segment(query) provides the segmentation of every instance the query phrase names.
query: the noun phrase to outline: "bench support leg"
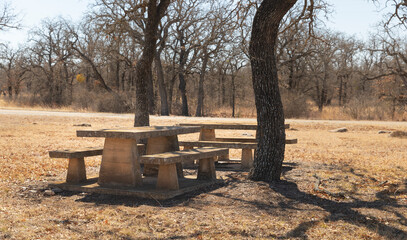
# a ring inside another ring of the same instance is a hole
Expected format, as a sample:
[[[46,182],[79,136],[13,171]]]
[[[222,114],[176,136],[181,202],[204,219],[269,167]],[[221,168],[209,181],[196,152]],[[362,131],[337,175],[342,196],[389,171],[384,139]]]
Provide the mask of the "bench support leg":
[[[153,138],[149,138],[147,144],[146,154],[152,154],[173,151],[179,151],[178,137],[175,135],[176,136],[157,137]],[[158,165],[150,164],[145,164],[144,166],[144,170],[143,172],[144,176],[157,176],[158,172]],[[183,170],[182,165],[181,163],[177,163],[177,172],[179,177],[182,178],[183,176]]]
[[[230,158],[229,154],[225,155],[223,155],[218,157],[218,161],[227,160],[231,159]]]
[[[242,149],[242,156],[241,160],[242,168],[244,169],[248,169],[252,167],[253,167],[253,158],[252,149],[246,148],[244,149]]]
[[[216,140],[215,133],[215,129],[203,129],[205,128],[201,129],[199,137],[200,142],[201,141],[214,141]]]
[[[73,158],[69,159],[67,176],[66,178],[66,182],[71,183],[78,183],[86,181],[86,170],[83,156],[82,158]]]
[[[183,161],[182,165],[184,166],[182,167],[194,167],[195,161],[194,159],[191,160]],[[184,150],[189,150],[194,148],[195,147],[189,146],[184,146]]]
[[[168,190],[178,190],[179,188],[177,169],[176,164],[171,164],[167,165],[159,165],[159,167],[157,179],[157,183],[156,187],[157,189]]]
[[[216,173],[214,161],[214,158],[207,158],[203,159],[200,159],[199,161],[199,165],[197,179],[200,180],[216,180]]]

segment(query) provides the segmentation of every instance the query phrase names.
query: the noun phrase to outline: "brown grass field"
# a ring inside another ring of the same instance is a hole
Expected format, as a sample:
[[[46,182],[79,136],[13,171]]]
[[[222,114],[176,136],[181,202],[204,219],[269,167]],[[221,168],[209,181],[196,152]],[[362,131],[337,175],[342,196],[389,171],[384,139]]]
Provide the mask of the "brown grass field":
[[[378,134],[378,130],[407,131],[407,122],[379,122],[288,120],[292,127],[286,132],[289,138],[298,138],[299,144],[287,145],[282,182],[271,184],[247,180],[247,172],[220,170],[216,173],[226,181],[222,184],[165,201],[149,200],[130,197],[70,192],[62,192],[52,196],[44,195],[49,183],[64,180],[68,161],[48,158],[48,151],[64,148],[75,148],[83,146],[101,146],[104,139],[82,138],[76,137],[77,124],[88,123],[94,128],[132,126],[132,115],[94,114],[76,114],[64,116],[53,114],[41,115],[36,112],[26,114],[5,112],[0,109],[0,239],[407,239],[407,138],[390,138],[387,134]],[[169,118],[151,117],[151,125],[172,125],[186,121],[190,122],[204,120],[197,118]],[[86,161],[88,173],[97,173],[101,157],[93,157]],[[244,133],[255,134],[249,131],[218,131],[219,136],[240,136]],[[339,127],[347,127],[349,131],[345,133],[333,133],[328,131]],[[179,139],[197,139],[197,134],[181,135]],[[238,150],[230,152],[232,157],[239,157]]]

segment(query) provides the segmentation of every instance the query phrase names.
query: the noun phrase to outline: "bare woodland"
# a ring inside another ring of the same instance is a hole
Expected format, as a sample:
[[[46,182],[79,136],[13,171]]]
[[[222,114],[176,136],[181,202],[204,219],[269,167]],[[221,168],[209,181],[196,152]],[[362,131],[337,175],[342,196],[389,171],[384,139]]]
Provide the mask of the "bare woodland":
[[[254,97],[250,70],[249,47],[253,17],[260,4],[252,3],[232,3],[228,1],[173,1],[155,22],[158,29],[156,45],[150,46],[156,54],[147,57],[143,50],[147,43],[153,42],[149,37],[148,7],[136,1],[97,0],[80,23],[72,23],[65,19],[45,19],[40,26],[30,31],[27,44],[16,47],[2,42],[0,55],[1,63],[0,81],[1,93],[8,99],[30,105],[61,106],[70,106],[98,111],[129,112],[134,110],[138,91],[146,91],[149,114],[197,116],[213,115],[240,116],[254,116]],[[308,117],[313,108],[323,111],[326,106],[338,106],[353,119],[385,119],[406,120],[402,117],[407,103],[406,90],[407,74],[406,37],[402,34],[405,29],[405,19],[400,20],[397,27],[389,17],[384,18],[387,22],[378,23],[377,31],[366,41],[324,28],[323,21],[332,9],[324,1],[315,1],[312,12],[304,12],[304,3],[300,0],[288,13],[280,24],[276,49],[276,58],[281,93],[286,117]],[[9,27],[18,28],[18,16],[14,15],[10,4],[2,7],[0,30],[5,32]],[[145,69],[143,81],[137,88],[139,69]],[[406,6],[402,4],[395,13],[405,17]],[[151,68],[141,68],[145,61],[153,63]]]

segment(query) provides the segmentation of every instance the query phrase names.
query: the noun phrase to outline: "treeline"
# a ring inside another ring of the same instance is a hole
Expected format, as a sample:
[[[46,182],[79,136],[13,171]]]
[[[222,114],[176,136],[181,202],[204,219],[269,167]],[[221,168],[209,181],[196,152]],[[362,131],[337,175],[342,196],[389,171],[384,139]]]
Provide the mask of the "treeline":
[[[97,111],[130,112],[135,110],[135,67],[140,56],[146,32],[146,8],[138,1],[116,0],[97,0],[80,23],[73,23],[61,18],[44,20],[41,26],[32,29],[26,45],[15,48],[3,43],[0,48],[0,89],[4,98],[30,105],[43,105],[53,107],[69,106]],[[322,26],[320,19],[310,18],[298,22],[295,17],[304,6],[298,5],[286,17],[280,28],[277,56],[280,84],[286,117],[309,117],[312,112],[322,112],[328,107],[336,106],[343,114],[355,119],[385,119],[406,120],[407,92],[407,43],[405,35],[398,33],[397,27],[383,24],[371,38],[364,42],[351,36],[313,26]],[[150,114],[196,116],[231,116],[242,117],[255,115],[255,110],[248,51],[252,19],[256,8],[255,4],[247,5],[226,1],[188,0],[178,0],[171,3],[165,17],[161,20],[158,33],[159,39],[155,52],[153,68],[149,69],[148,104]],[[330,11],[322,0],[314,11],[320,11],[320,16]]]

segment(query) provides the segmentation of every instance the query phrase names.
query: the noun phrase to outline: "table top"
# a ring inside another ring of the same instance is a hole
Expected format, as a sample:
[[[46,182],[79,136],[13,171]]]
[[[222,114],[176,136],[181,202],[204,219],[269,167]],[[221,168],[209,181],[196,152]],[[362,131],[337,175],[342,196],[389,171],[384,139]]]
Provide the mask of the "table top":
[[[154,137],[169,136],[199,132],[202,127],[196,126],[145,126],[141,127],[120,128],[110,129],[86,130],[77,130],[77,137],[97,137],[114,138],[137,139],[150,138]]]
[[[182,123],[178,125],[183,126],[197,126],[201,127],[205,129],[226,129],[245,130],[257,130],[257,123],[236,123],[218,122],[214,122],[210,123],[206,122],[207,123]],[[291,126],[289,124],[285,124],[285,128],[287,129]]]

